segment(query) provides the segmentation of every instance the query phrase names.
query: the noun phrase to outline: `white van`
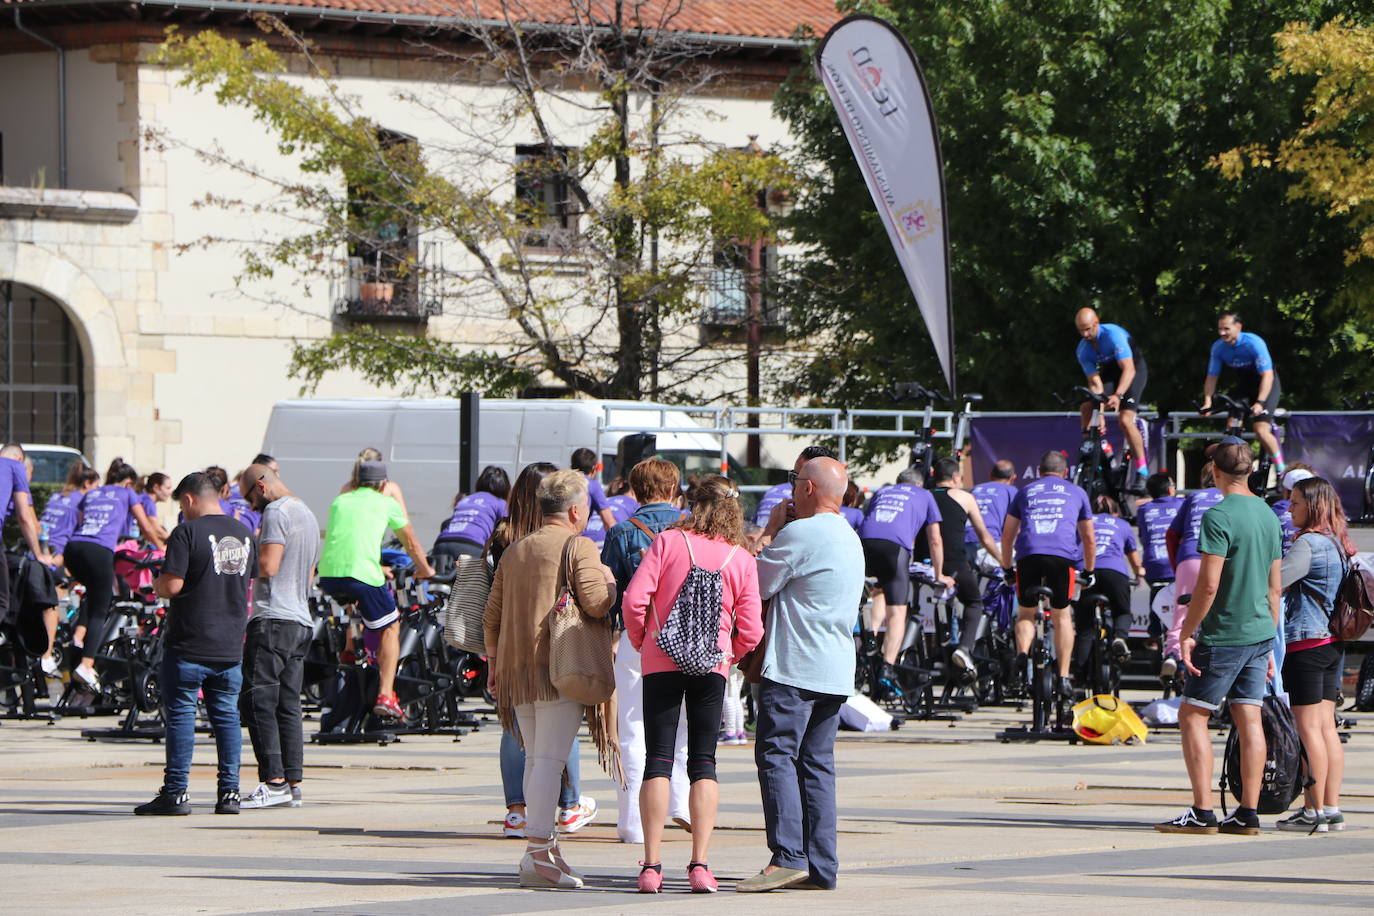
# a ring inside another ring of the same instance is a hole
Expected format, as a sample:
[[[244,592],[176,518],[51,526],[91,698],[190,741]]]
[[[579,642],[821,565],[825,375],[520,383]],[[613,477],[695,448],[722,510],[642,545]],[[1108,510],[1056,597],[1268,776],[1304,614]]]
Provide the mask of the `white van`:
[[[459,484],[460,402],[456,399],[294,399],[275,403],[261,449],[279,461],[286,484],[313,509],[323,529],[327,523],[328,507],[350,475],[359,451],[368,446],[382,451],[392,479],[401,485],[419,541],[428,548],[449,516]],[[618,443],[627,432],[603,432],[608,427],[654,432],[659,429],[700,426],[686,412],[667,406],[625,401],[484,399],[481,403],[478,466],[502,466],[513,482],[520,469],[535,461],[547,461],[566,468],[575,448],[598,448],[607,470],[613,470]],[[657,451],[689,474],[720,472],[721,437],[705,433],[658,433]]]

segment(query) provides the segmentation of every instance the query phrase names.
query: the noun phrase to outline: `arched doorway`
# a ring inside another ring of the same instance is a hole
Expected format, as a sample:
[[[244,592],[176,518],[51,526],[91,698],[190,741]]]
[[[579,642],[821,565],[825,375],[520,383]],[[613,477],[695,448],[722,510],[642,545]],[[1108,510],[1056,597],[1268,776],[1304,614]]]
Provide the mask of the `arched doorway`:
[[[83,399],[84,359],[77,330],[61,305],[45,293],[14,281],[0,281],[0,441],[64,445],[81,450],[84,445],[84,408]]]

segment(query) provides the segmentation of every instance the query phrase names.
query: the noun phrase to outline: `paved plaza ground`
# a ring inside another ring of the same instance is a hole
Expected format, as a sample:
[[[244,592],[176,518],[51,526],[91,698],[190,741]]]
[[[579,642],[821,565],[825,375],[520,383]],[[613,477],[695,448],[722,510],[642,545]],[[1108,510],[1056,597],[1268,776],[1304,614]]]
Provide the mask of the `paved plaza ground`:
[[[5,722],[0,727],[0,849],[5,913],[162,913],[497,914],[534,912],[615,913],[649,907],[665,912],[861,912],[1058,913],[1068,911],[1314,911],[1324,906],[1371,910],[1374,887],[1374,715],[1355,725],[1347,749],[1346,805],[1349,827],[1344,833],[1312,837],[1268,831],[1260,838],[1164,836],[1150,829],[1189,801],[1176,732],[1155,731],[1145,747],[998,744],[994,732],[1024,718],[1011,709],[984,709],[957,723],[913,722],[882,736],[844,733],[838,749],[842,872],[838,892],[788,891],[748,897],[732,893],[733,882],[756,872],[767,860],[751,746],[719,749],[722,806],[710,861],[724,888],[713,901],[686,895],[687,834],[670,829],[665,847],[666,894],[653,899],[633,893],[639,848],[616,842],[614,792],[583,741],[584,789],[601,802],[601,818],[566,843],[568,857],[590,880],[582,891],[527,891],[514,886],[522,842],[500,838],[502,798],[497,762],[499,730],[493,722],[457,742],[442,736],[408,737],[393,746],[308,747],[305,806],[213,815],[213,746],[202,736],[192,779],[192,817],[136,819],[130,809],[151,797],[160,782],[162,746],[149,743],[90,743],[78,734],[93,721]],[[244,791],[257,784],[245,737]]]

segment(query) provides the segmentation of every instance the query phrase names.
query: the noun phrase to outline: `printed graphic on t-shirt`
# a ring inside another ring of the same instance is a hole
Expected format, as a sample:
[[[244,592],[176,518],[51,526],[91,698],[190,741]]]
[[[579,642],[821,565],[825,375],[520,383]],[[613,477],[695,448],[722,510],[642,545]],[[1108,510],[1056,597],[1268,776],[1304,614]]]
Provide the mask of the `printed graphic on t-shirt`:
[[[251,551],[249,543],[230,536],[217,538],[213,535],[208,535],[216,574],[227,575],[247,576]]]

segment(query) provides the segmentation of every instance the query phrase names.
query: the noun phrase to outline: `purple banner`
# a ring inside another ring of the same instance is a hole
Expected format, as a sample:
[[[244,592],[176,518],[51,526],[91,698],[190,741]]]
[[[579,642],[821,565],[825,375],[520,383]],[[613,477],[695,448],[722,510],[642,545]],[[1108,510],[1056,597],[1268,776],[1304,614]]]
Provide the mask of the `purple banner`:
[[[1374,442],[1374,413],[1326,414],[1289,414],[1283,446],[1286,460],[1304,462],[1312,466],[1318,475],[1327,479],[1336,487],[1348,517],[1357,520],[1364,512],[1364,481],[1368,466],[1370,449]]]
[[[1037,478],[1040,457],[1049,449],[1065,451],[1071,464],[1077,460],[1077,452],[1082,440],[1081,421],[1077,416],[1032,415],[1017,416],[975,417],[970,419],[970,437],[972,448],[973,480],[966,483],[970,486],[988,479],[994,461],[1005,459],[1013,462],[1017,470],[1017,485],[1021,486]],[[1152,467],[1157,465],[1163,446],[1163,424],[1149,420],[1145,423],[1147,430],[1147,446]],[[1120,429],[1115,417],[1108,419],[1108,438],[1117,454],[1122,454],[1124,446]]]

